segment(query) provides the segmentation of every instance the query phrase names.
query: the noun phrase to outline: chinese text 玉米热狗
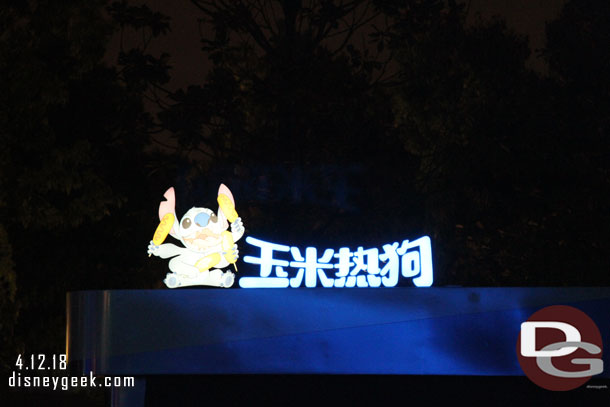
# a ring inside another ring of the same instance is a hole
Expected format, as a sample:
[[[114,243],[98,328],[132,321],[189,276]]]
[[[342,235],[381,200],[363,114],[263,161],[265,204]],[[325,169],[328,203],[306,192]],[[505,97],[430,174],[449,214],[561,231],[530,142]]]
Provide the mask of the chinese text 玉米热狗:
[[[400,276],[407,278],[413,277],[413,285],[420,287],[432,286],[433,278],[431,243],[429,236],[425,236],[413,241],[405,240],[401,243],[384,244],[381,251],[377,248],[365,249],[359,246],[354,252],[345,246],[337,250],[325,249],[319,257],[316,247],[307,247],[304,252],[296,247],[272,243],[251,237],[246,237],[246,242],[260,249],[260,257],[244,256],[244,262],[259,265],[259,277],[242,277],[238,284],[243,288],[271,288],[300,287],[304,284],[307,288],[316,287],[319,281],[322,287],[393,287],[397,285]],[[287,267],[296,269],[296,273],[288,273]]]

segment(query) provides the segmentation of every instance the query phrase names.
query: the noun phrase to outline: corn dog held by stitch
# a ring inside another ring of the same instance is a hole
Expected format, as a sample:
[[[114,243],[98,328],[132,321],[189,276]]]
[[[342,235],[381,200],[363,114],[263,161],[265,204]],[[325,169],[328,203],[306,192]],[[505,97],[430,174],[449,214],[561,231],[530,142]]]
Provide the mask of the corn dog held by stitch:
[[[157,246],[164,242],[164,241],[171,230],[175,221],[175,217],[173,213],[168,213],[163,216],[154,234],[152,241],[155,246]],[[151,256],[149,253],[149,257]]]
[[[227,195],[220,193],[217,198],[218,203],[220,208],[227,218],[227,219],[231,224],[237,219],[238,215],[236,211],[233,203],[231,199]]]
[[[224,256],[227,261],[233,265],[236,272],[237,270],[236,263],[237,257],[233,254],[232,250],[234,245],[234,242],[232,234],[230,231],[225,231],[221,233],[222,239],[221,243],[223,251],[225,252]]]

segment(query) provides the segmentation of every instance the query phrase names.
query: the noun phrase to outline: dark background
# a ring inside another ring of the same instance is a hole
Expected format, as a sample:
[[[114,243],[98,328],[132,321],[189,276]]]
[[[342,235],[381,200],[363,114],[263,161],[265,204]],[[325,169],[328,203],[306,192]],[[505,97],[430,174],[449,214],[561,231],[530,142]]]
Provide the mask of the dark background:
[[[436,285],[493,286],[607,286],[610,280],[610,93],[610,3],[604,0],[540,2],[369,1],[112,2],[103,0],[31,1],[3,0],[0,15],[0,287],[1,367],[11,373],[17,354],[61,353],[65,345],[65,292],[86,289],[161,288],[167,262],[146,256],[146,247],[157,224],[157,206],[168,186],[176,187],[179,216],[192,205],[214,206],[216,189],[222,181],[232,189],[247,235],[297,245],[378,247],[391,241],[430,235],[433,245]],[[101,402],[101,394],[74,395]]]

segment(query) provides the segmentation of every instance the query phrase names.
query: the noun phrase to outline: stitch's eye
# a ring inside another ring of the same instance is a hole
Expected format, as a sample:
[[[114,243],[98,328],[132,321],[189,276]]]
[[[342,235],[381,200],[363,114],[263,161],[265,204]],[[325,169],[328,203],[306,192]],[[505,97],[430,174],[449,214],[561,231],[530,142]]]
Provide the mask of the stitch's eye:
[[[182,226],[184,229],[188,229],[191,225],[191,219],[189,218],[185,218],[182,222]]]

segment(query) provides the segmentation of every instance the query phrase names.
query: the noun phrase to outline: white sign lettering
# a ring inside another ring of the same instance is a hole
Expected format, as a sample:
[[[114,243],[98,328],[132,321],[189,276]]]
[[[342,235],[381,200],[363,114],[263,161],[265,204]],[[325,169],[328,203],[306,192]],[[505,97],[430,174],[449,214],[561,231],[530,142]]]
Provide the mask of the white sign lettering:
[[[345,246],[337,250],[327,249],[320,251],[314,247],[308,247],[303,251],[296,247],[272,243],[251,237],[246,237],[246,242],[260,249],[260,257],[248,256],[243,257],[244,262],[259,265],[259,277],[243,277],[238,281],[241,288],[295,288],[303,286],[310,288],[317,287],[319,282],[322,287],[393,287],[397,285],[400,277],[413,278],[413,284],[418,287],[430,287],[433,282],[433,274],[431,241],[428,235],[413,241],[405,240],[400,244],[396,242],[383,245],[382,252],[376,248],[365,249],[359,246],[354,252]],[[289,273],[285,268],[292,268],[293,272]]]

